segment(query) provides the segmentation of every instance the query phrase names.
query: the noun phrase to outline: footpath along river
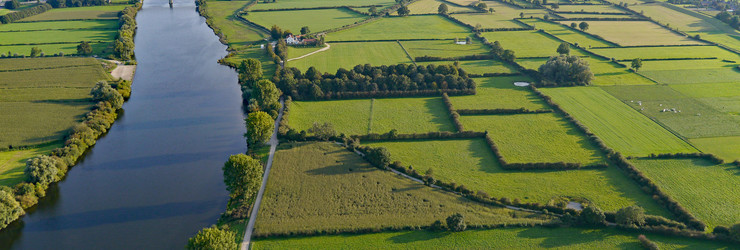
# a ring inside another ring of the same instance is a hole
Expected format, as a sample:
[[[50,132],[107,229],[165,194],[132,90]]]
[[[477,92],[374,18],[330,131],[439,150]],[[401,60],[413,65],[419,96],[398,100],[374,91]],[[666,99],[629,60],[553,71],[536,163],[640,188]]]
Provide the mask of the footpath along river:
[[[138,28],[135,40],[138,65],[134,80],[132,97],[124,106],[124,112],[111,129],[69,173],[65,180],[52,187],[38,206],[17,222],[0,233],[0,249],[183,249],[188,239],[201,229],[214,223],[225,208],[228,197],[223,181],[221,168],[229,155],[246,152],[241,94],[237,81],[237,74],[230,68],[217,64],[217,60],[227,54],[226,49],[195,10],[194,0],[175,0],[174,8],[170,9],[167,0],[145,0],[143,9],[137,15]]]

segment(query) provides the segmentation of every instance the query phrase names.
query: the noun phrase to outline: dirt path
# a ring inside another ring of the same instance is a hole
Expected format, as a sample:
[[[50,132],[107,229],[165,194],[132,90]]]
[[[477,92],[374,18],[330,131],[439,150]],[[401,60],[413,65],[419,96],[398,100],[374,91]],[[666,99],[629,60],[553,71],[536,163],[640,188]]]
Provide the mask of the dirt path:
[[[330,44],[326,43],[326,47],[323,48],[313,52],[307,54],[296,58],[292,58],[287,60],[287,61],[291,61],[301,59],[308,56],[330,49]]]
[[[116,79],[120,78],[128,81],[132,81],[136,67],[136,65],[125,65],[122,63],[118,61],[110,60],[110,62],[116,63],[117,67],[113,70],[112,70],[111,74],[115,80]]]
[[[283,99],[280,100],[281,108],[277,118],[274,124],[274,131],[272,136],[268,143],[270,144],[270,150],[269,155],[264,173],[261,187],[257,195],[247,226],[240,249],[243,250],[250,248],[251,238],[258,213],[263,195],[265,190],[274,155],[276,148],[279,143],[277,137],[279,122],[282,118],[284,107],[284,103]]]

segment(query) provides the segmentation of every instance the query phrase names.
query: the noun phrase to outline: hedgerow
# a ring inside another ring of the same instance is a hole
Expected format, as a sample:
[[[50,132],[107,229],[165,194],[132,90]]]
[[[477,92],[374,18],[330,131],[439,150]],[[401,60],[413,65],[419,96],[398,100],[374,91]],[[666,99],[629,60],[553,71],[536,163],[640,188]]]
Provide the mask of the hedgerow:
[[[48,10],[52,9],[52,6],[46,3],[32,7],[24,9],[6,14],[0,17],[0,23],[7,24],[31,16],[35,15],[40,14]]]

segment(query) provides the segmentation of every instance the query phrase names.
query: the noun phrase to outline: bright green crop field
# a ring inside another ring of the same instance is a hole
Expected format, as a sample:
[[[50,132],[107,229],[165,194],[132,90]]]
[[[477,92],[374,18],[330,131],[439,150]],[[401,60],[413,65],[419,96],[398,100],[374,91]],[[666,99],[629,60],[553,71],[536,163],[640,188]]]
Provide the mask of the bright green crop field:
[[[616,43],[623,46],[648,45],[671,45],[694,44],[704,44],[703,42],[699,42],[674,33],[655,24],[647,21],[588,21],[589,27],[587,32],[593,34],[598,35],[609,41]],[[573,21],[560,21],[567,26]]]
[[[578,45],[586,48],[591,47],[609,47],[613,46],[613,45],[601,39],[572,30],[571,28],[537,19],[522,19],[521,21],[535,27],[537,29],[542,29],[555,36],[561,39]]]
[[[476,95],[458,96],[451,96],[450,99],[455,109],[495,109],[499,108],[506,109],[514,109],[523,108],[531,110],[544,109],[548,109],[547,105],[537,96],[527,88],[514,86],[513,83],[518,81],[531,82],[531,78],[524,76],[514,76],[512,77],[496,77],[476,78],[474,79],[477,84]]]
[[[0,54],[8,55],[7,53],[30,56],[31,51],[33,47],[37,47],[42,50],[45,55],[52,55],[57,54],[61,52],[65,55],[71,55],[77,53],[77,43],[66,43],[62,44],[55,44],[33,45],[18,45],[4,46],[0,45]],[[101,43],[90,43],[93,50],[92,54],[102,56],[111,53],[113,50],[113,44],[109,42],[105,42]]]
[[[542,222],[548,220],[547,216],[517,212],[517,219],[511,216],[512,210],[482,205],[445,191],[434,189],[396,175],[389,171],[382,171],[372,166],[359,156],[331,142],[283,144],[282,149],[276,152],[274,164],[259,213],[255,229],[256,236],[272,233],[311,232],[318,230],[365,229],[379,229],[388,227],[427,226],[436,220],[441,220],[456,212],[464,214],[466,222],[470,225],[495,225],[510,223]]]
[[[323,101],[295,101],[291,103],[288,120],[290,127],[300,130],[308,130],[315,121],[321,124],[327,122],[332,124],[337,133],[344,133],[349,135],[360,134],[367,134],[369,130],[369,125],[371,100],[363,99],[365,100],[345,100]]]
[[[729,51],[716,46],[668,46],[664,47],[639,47],[617,48],[603,48],[591,49],[592,52],[600,55],[619,60],[630,60],[635,58],[650,59],[690,58],[699,58],[716,57],[720,60],[727,60],[740,61],[740,56]]]
[[[666,160],[658,159],[632,160],[635,166],[652,180],[670,196],[678,201],[692,213],[707,224],[711,228],[718,225],[730,226],[740,221],[740,213],[736,212],[740,209],[740,194],[736,189],[740,183],[740,169],[729,164],[721,165],[714,165],[707,161],[698,159]]]
[[[471,61],[458,61],[459,67],[469,74],[475,74],[496,73],[514,73],[518,71],[515,68],[509,64],[504,63],[500,61],[492,60],[473,60]],[[455,62],[451,61],[435,61],[431,62],[417,62],[417,65],[454,65]]]
[[[723,62],[719,60],[683,60],[677,61],[671,60],[669,61],[647,61],[643,62],[643,68],[641,68],[640,73],[653,79],[661,83],[670,84],[685,84],[708,83],[740,82],[740,70],[737,69],[738,64]]]
[[[429,97],[427,98],[399,98],[375,99],[371,108],[372,112],[370,120],[371,126],[371,132],[380,134],[388,132],[393,129],[397,129],[399,133],[421,133],[441,131],[455,131],[455,128],[441,98],[442,97]]]
[[[83,21],[74,21],[52,22],[41,22],[19,23],[4,24],[0,26],[0,32],[15,31],[44,30],[69,29],[105,29],[118,30],[119,25],[117,20],[85,20]]]
[[[649,213],[665,215],[666,211],[646,195],[629,179],[615,167],[599,170],[541,171],[512,171],[501,169],[484,139],[462,139],[462,140],[408,141],[362,143],[372,147],[386,147],[390,152],[392,161],[398,160],[405,166],[411,166],[420,173],[424,173],[429,169],[433,169],[433,177],[448,182],[453,182],[467,187],[471,190],[482,190],[496,198],[507,197],[511,199],[519,199],[523,202],[533,202],[546,203],[554,198],[562,196],[581,197],[587,199],[606,211],[615,211],[622,207],[636,204],[645,208]]]
[[[624,13],[623,11],[616,7],[609,5],[560,5],[556,11],[575,12],[590,12],[611,13]]]
[[[542,162],[575,162],[587,164],[603,162],[603,156],[591,143],[563,118],[559,117],[552,113],[542,114],[501,115],[479,116],[461,116],[460,120],[466,130],[477,131],[487,131],[498,147],[501,153],[508,162],[517,163]]]
[[[412,63],[406,54],[397,42],[372,42],[368,43],[330,43],[331,47],[329,50],[312,55],[298,60],[294,60],[287,63],[287,67],[295,67],[304,71],[312,66],[323,72],[335,73],[337,69],[341,68],[350,69],[359,64],[370,64],[374,66],[387,65],[405,63],[409,64]],[[294,56],[289,54],[289,58]]]
[[[21,19],[19,22],[41,21],[75,20],[84,19],[118,19],[118,13],[129,5],[108,5],[106,6],[78,7],[74,8],[59,8],[50,10],[40,14]]]
[[[690,141],[704,152],[713,154],[717,155],[727,161],[740,160],[740,150],[736,150],[740,148],[740,136],[731,136],[727,137],[715,137],[703,138],[691,139]]]
[[[414,2],[408,6],[411,14],[438,14],[438,7],[444,2],[440,0],[420,0]],[[467,12],[474,10],[471,8],[455,6],[455,5],[448,4],[448,13],[463,12]],[[396,12],[392,14],[397,14]]]
[[[482,28],[525,28],[527,27],[505,16],[500,14],[501,10],[497,9],[495,14],[485,13],[474,13],[456,14],[452,14],[451,16],[465,23],[475,27],[476,25],[480,24]],[[489,4],[489,8],[491,2],[487,2]],[[542,14],[537,13],[541,16]]]
[[[604,141],[606,145],[627,156],[646,156],[652,153],[665,153],[696,152],[697,150],[687,143],[663,128],[659,125],[601,89],[594,87],[575,87],[571,88],[544,88],[540,90],[552,97],[554,101]]]
[[[274,25],[276,25],[285,30],[289,30],[298,35],[303,26],[308,26],[312,32],[318,32],[339,27],[361,21],[367,17],[345,9],[320,9],[316,10],[284,11],[254,12],[250,12],[245,18],[253,22],[269,29]],[[305,20],[311,20],[309,23]]]
[[[475,40],[472,44],[460,45],[454,43],[454,40],[437,40],[433,41],[402,41],[400,42],[413,58],[425,56],[440,57],[448,58],[446,57],[454,57],[485,54],[486,55],[490,53],[490,51],[484,44],[479,41]]]
[[[103,41],[112,41],[115,37],[117,33],[117,30],[52,30],[48,31],[16,32],[0,32],[0,45],[28,44],[51,43],[64,42],[77,44],[81,41],[92,41],[96,42]]]
[[[360,26],[345,30],[327,34],[326,42],[337,41],[380,40],[411,39],[445,39],[464,38],[471,35],[470,30],[467,28],[452,22],[440,16],[432,15],[434,16],[418,16],[396,17],[383,18]]]
[[[508,228],[504,229],[474,230],[453,233],[449,232],[412,231],[376,233],[357,235],[339,235],[304,237],[287,237],[253,240],[254,249],[324,249],[328,248],[337,249],[641,249],[636,233],[622,231],[614,229],[542,228]],[[659,235],[646,234],[648,238],[654,242],[662,249],[734,249],[727,243],[680,238],[671,238]]]
[[[378,5],[389,6],[395,4],[395,1],[386,0],[285,0],[281,1],[278,1],[267,3],[262,2],[264,1],[258,1],[258,3],[250,8],[250,10],[265,9],[274,9],[297,8],[331,7],[350,6],[357,6]]]
[[[557,55],[556,49],[557,49],[561,42],[549,37],[542,33],[535,31],[500,31],[496,32],[489,32],[483,33],[483,36],[487,38],[489,42],[499,41],[504,49],[514,50],[517,57],[548,57]],[[576,55],[584,55],[579,51],[571,49],[571,54]]]

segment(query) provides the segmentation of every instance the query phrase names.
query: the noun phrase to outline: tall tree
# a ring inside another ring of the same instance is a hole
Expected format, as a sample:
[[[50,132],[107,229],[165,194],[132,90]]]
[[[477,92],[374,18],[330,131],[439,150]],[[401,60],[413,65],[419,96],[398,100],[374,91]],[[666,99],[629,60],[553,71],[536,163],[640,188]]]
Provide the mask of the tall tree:
[[[574,22],[573,21],[570,25],[571,28],[576,29],[578,26],[578,24]]]
[[[590,225],[604,225],[606,221],[606,217],[603,211],[601,210],[597,207],[593,205],[589,205],[591,206],[586,207],[581,213],[579,218],[582,223]]]
[[[568,43],[564,42],[560,44],[557,49],[557,53],[561,55],[568,55],[570,51],[570,47]]]
[[[246,84],[249,88],[254,87],[255,83],[263,77],[263,74],[261,62],[259,60],[252,58],[248,58],[250,59],[242,60],[238,68],[240,84]]]
[[[5,2],[5,8],[11,10],[12,10],[16,9],[20,7],[20,4],[18,0],[8,0],[6,1]]]
[[[466,229],[466,225],[464,221],[464,217],[461,213],[457,213],[448,217],[446,220],[448,228],[451,231],[457,231],[455,232],[463,231]]]
[[[617,223],[622,225],[633,226],[639,226],[645,224],[645,213],[644,209],[638,206],[628,206],[630,207],[625,207],[617,211],[615,218]]]
[[[579,28],[583,31],[584,31],[588,30],[589,26],[590,25],[586,22],[582,22],[579,24]]]
[[[544,64],[540,66],[538,70],[543,78],[543,83],[551,85],[562,86],[589,85],[594,76],[590,69],[588,62],[576,56],[560,55],[556,57],[552,57]]]
[[[515,52],[512,50],[508,50],[508,49],[503,51],[501,57],[504,61],[513,62],[516,60]]]
[[[190,250],[233,249],[237,249],[238,247],[237,243],[234,240],[236,236],[234,232],[229,231],[220,229],[214,226],[207,228],[205,228],[199,232],[193,237],[189,239],[187,244],[186,249]]]
[[[631,65],[631,66],[634,70],[636,73],[642,66],[642,60],[640,58],[636,58],[632,60]]]
[[[274,83],[269,80],[264,79],[257,82],[254,89],[253,93],[254,99],[256,99],[261,110],[268,111],[274,110],[276,114],[280,107],[279,100],[280,95],[282,95],[281,91],[276,87]],[[277,118],[274,115],[273,118]]]
[[[263,143],[267,142],[270,138],[272,134],[274,129],[273,125],[274,121],[270,115],[265,112],[260,111],[250,113],[246,119],[247,128],[247,132],[245,135],[250,146],[256,146]]]
[[[375,6],[373,6],[369,8],[368,12],[373,16],[377,15],[377,7]]]
[[[4,190],[0,190],[0,228],[5,228],[9,224],[17,219],[24,214],[24,210],[22,209],[20,205],[13,196],[11,192]]]
[[[231,155],[223,167],[224,182],[232,200],[243,200],[247,201],[251,200],[258,191],[261,186],[263,175],[263,168],[260,161],[244,154],[239,154],[235,155]]]
[[[438,9],[438,13],[443,15],[448,13],[448,6],[444,3],[443,3],[439,5]]]
[[[77,47],[77,54],[84,55],[89,55],[93,52],[91,47],[90,42],[85,41],[81,41],[79,45]]]
[[[281,38],[282,38],[283,34],[282,29],[276,25],[273,25],[271,28],[270,33],[273,40],[277,40]]]
[[[303,26],[300,31],[302,35],[309,34],[310,32],[310,30],[308,26]]]
[[[31,50],[30,56],[33,57],[37,57],[41,55],[42,54],[42,50],[38,47],[32,47]]]
[[[397,11],[398,15],[401,16],[408,16],[410,13],[410,11],[407,6],[403,5],[405,6],[401,6]]]

